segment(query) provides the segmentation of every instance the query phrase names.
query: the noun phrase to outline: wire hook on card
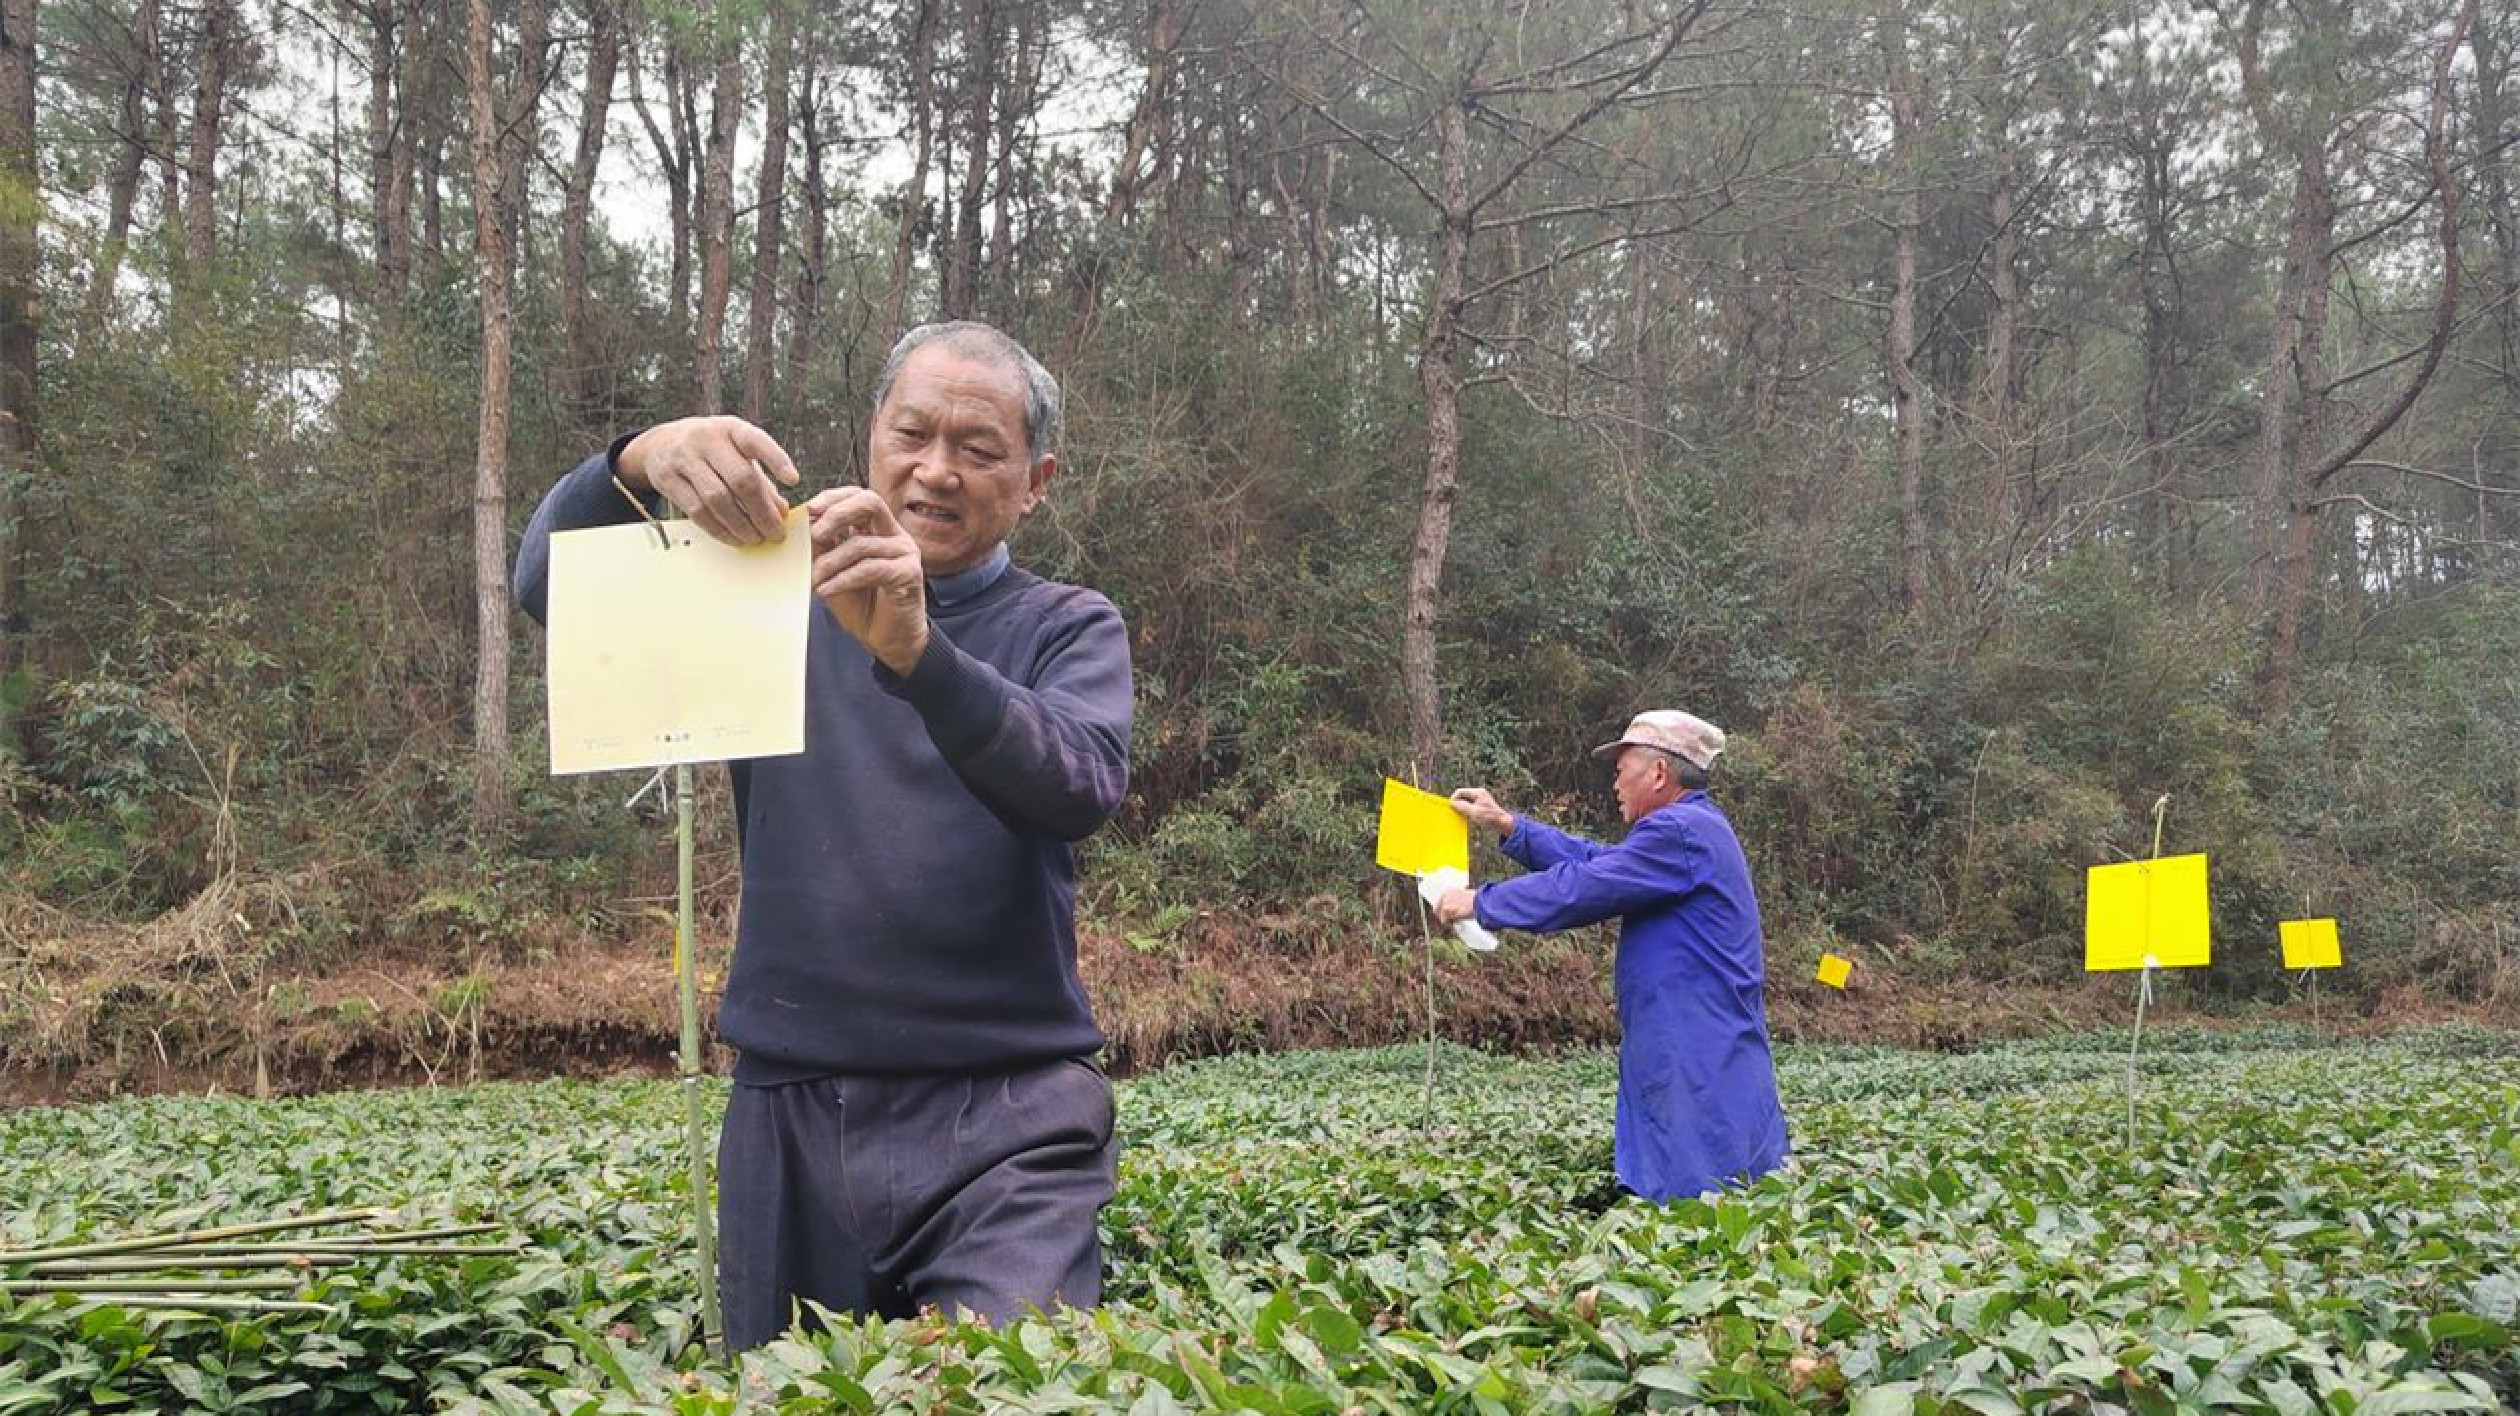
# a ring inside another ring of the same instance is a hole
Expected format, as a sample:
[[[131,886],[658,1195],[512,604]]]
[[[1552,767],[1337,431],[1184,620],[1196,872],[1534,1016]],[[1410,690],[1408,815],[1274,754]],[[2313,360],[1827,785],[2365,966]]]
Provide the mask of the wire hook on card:
[[[661,809],[669,811],[674,807],[672,789],[668,782],[669,767],[660,767],[624,804],[624,809],[634,809],[640,801],[653,791],[658,793]]]
[[[671,538],[663,522],[646,507],[644,500],[629,488],[618,476],[614,475],[611,480],[614,486],[658,537],[660,549],[671,550]]]

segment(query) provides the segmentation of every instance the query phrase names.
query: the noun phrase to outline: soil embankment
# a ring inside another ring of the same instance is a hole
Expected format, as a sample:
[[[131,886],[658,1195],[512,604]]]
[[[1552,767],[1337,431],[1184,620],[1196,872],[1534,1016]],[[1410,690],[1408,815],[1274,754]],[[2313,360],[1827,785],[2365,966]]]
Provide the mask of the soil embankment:
[[[588,938],[513,955],[397,945],[344,953],[323,969],[289,969],[272,960],[246,974],[204,920],[204,948],[132,955],[132,938],[65,940],[19,963],[0,1049],[0,1104],[38,1104],[163,1091],[286,1094],[341,1088],[570,1075],[668,1075],[674,1063],[677,1015],[667,950]],[[1160,943],[1088,934],[1081,968],[1111,1042],[1109,1062],[1121,1074],[1218,1053],[1384,1044],[1425,1035],[1426,955],[1414,940],[1329,943],[1265,928],[1202,926]],[[2066,986],[1933,982],[1907,976],[1895,958],[1866,961],[1844,993],[1771,963],[1770,1026],[1779,1039],[1955,1049],[1998,1038],[2123,1024],[2125,992],[2108,980]],[[1545,940],[1515,939],[1492,957],[1448,951],[1433,964],[1437,1030],[1448,1039],[1499,1050],[1545,1050],[1613,1041],[1606,935],[1586,933]],[[2417,999],[2387,999],[2375,1010],[2329,1005],[2326,1022],[2369,1029],[2451,1016]],[[704,985],[715,990],[725,956],[703,948]],[[2199,1016],[2174,996],[2153,1016],[2165,1022]]]

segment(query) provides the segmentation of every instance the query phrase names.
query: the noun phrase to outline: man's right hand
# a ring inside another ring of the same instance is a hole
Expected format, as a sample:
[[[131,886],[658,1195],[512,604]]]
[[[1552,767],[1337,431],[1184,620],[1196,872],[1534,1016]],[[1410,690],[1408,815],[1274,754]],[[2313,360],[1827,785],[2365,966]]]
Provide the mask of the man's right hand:
[[[655,492],[721,542],[744,546],[784,540],[786,505],[778,487],[797,485],[800,476],[785,450],[767,433],[739,417],[705,416],[681,419],[651,427],[621,448],[615,469],[623,483],[636,492]]]
[[[1514,815],[1501,807],[1489,791],[1483,788],[1463,788],[1452,793],[1449,800],[1454,809],[1471,822],[1491,830],[1501,836],[1510,834],[1516,824]]]

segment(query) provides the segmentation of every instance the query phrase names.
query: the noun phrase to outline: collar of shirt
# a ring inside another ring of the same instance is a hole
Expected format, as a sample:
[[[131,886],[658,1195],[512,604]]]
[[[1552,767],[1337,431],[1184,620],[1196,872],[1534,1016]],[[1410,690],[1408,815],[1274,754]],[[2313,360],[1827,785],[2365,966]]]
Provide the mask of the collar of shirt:
[[[927,579],[930,598],[940,608],[954,605],[976,597],[996,582],[1011,565],[1011,555],[1005,544],[1001,541],[980,564],[963,571]]]

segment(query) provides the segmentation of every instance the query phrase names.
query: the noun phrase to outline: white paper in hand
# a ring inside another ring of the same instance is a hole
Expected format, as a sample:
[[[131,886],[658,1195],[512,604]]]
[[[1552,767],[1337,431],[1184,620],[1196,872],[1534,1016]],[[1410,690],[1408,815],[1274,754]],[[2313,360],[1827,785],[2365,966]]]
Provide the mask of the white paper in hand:
[[[1430,909],[1446,894],[1456,889],[1467,888],[1469,882],[1465,873],[1453,867],[1443,866],[1419,876],[1419,893]],[[1492,952],[1498,947],[1498,939],[1474,919],[1464,919],[1451,927],[1455,937],[1472,950],[1480,952]]]

